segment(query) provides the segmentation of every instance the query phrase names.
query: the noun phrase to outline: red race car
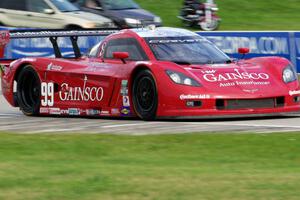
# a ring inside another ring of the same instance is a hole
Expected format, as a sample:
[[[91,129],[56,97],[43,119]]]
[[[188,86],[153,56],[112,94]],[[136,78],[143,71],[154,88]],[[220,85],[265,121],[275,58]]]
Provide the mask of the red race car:
[[[132,117],[137,116],[144,120],[151,120],[159,118],[192,118],[209,117],[265,115],[277,114],[300,111],[300,88],[296,71],[290,62],[286,59],[278,57],[264,57],[235,61],[231,59],[210,42],[204,38],[193,32],[181,29],[171,28],[151,28],[114,31],[63,31],[1,32],[0,46],[6,44],[9,39],[24,38],[49,37],[53,45],[56,58],[24,58],[16,60],[2,60],[3,69],[2,78],[2,93],[12,106],[19,107],[25,115],[43,115],[116,116]],[[77,36],[108,35],[106,38],[92,48],[88,56],[82,56],[77,45]],[[74,58],[62,58],[57,42],[57,37],[70,37],[74,50]],[[248,49],[238,49],[243,54],[247,53]]]

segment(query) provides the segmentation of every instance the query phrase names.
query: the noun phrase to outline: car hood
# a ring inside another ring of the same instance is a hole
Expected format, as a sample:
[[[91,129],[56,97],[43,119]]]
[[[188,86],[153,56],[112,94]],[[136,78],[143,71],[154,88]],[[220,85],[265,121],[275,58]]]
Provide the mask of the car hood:
[[[109,23],[113,22],[109,19],[105,17],[91,13],[82,11],[76,11],[74,12],[67,12],[63,14],[70,16],[71,17],[72,17],[81,19],[94,22],[103,23]]]
[[[151,13],[143,9],[127,9],[125,10],[108,10],[109,14],[120,18],[132,18],[142,20],[153,21],[153,20],[155,16]]]
[[[186,71],[199,82],[201,83],[203,90],[212,95],[216,98],[256,98],[271,97],[275,95],[280,96],[287,95],[291,89],[291,85],[283,82],[282,77],[282,73],[283,67],[279,67],[265,66],[264,65],[247,63],[240,64],[234,63],[236,64],[220,64],[199,66],[193,65],[185,67]],[[299,84],[295,81],[294,86],[295,88],[299,87]]]

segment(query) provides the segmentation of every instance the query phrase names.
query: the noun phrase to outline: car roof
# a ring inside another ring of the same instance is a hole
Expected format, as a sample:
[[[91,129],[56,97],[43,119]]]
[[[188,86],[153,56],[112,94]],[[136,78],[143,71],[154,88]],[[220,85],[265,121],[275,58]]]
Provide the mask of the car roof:
[[[196,36],[201,37],[197,33],[187,30],[178,28],[164,27],[150,28],[152,27],[148,28],[142,28],[132,29],[130,30],[134,32],[138,35],[143,38],[145,38],[152,37],[150,38],[157,37],[189,37]]]

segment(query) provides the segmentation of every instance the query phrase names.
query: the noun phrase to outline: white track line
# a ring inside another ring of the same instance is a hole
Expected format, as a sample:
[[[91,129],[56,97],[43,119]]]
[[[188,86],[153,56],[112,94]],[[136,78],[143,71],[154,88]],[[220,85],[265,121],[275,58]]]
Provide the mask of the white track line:
[[[144,122],[146,123],[140,122],[142,123],[135,123],[125,124],[109,125],[101,126],[101,128],[115,128],[122,127],[137,126],[141,125],[144,126],[150,125],[152,126],[154,124],[161,124],[161,122]]]
[[[201,122],[197,123],[199,125],[203,124],[208,125],[212,125],[229,126],[242,126],[253,127],[257,127],[274,128],[293,128],[300,129],[300,126],[290,125],[266,125],[252,124],[236,123],[224,123],[220,122],[216,123],[212,122],[213,123],[204,123]],[[190,123],[192,124],[196,124],[196,123]]]
[[[81,128],[60,128],[62,129],[56,128],[58,129],[46,129],[33,131],[29,131],[23,132],[29,134],[41,133],[45,133],[60,132],[66,132],[79,131],[83,129]]]
[[[19,114],[9,113],[0,113],[0,116],[11,116],[13,117],[18,116],[16,117],[25,116],[23,114]]]

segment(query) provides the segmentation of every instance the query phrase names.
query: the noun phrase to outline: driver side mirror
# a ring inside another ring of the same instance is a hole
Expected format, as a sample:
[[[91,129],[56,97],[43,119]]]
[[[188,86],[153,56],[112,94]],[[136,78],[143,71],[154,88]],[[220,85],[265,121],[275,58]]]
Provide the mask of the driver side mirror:
[[[50,9],[45,9],[44,8],[43,13],[51,15],[51,14],[55,14],[54,10]]]
[[[248,48],[238,48],[238,53],[241,54],[248,54],[250,51],[250,49]]]
[[[250,49],[248,48],[238,48],[238,53],[241,54],[242,54],[241,60],[242,59],[244,59],[245,55],[249,53],[250,51]]]
[[[129,53],[127,52],[113,52],[113,58],[116,59],[121,59],[124,65],[125,63],[126,65],[126,63],[125,59],[129,58]]]

